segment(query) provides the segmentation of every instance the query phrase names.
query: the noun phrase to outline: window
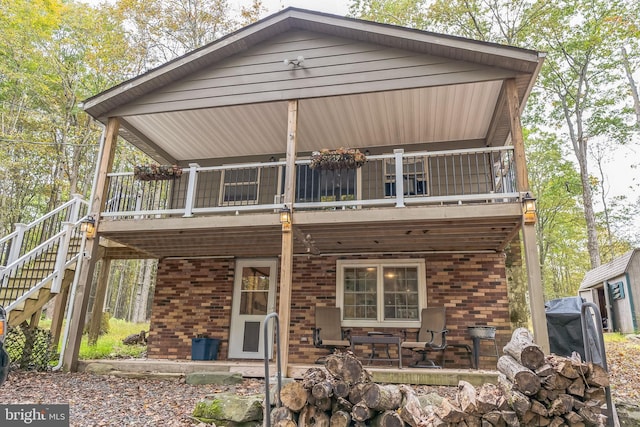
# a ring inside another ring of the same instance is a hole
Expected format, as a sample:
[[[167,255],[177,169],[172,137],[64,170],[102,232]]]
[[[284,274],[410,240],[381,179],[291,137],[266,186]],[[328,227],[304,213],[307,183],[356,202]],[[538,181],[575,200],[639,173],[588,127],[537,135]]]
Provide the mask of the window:
[[[252,205],[258,203],[258,194],[260,171],[258,168],[245,168],[243,169],[231,169],[223,171],[221,202],[221,206],[229,206]]]
[[[420,327],[420,309],[426,306],[426,287],[425,266],[423,260],[338,260],[337,265],[337,305],[342,307],[343,321],[343,326],[394,326],[394,322],[400,323],[404,327]]]
[[[403,158],[403,184],[405,196],[428,196],[426,165],[424,157]],[[385,197],[396,197],[396,178],[395,159],[387,159],[384,164],[385,166],[384,176],[385,192]]]

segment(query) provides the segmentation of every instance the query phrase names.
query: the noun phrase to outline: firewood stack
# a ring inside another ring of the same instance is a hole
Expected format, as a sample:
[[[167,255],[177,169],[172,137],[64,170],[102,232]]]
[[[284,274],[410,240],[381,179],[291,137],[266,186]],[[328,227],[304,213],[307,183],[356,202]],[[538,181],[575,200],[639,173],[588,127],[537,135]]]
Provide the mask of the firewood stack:
[[[497,368],[500,373],[498,382],[510,405],[516,413],[522,425],[562,427],[606,426],[606,417],[602,412],[601,408],[605,401],[605,389],[609,384],[608,374],[601,366],[582,362],[579,354],[575,353],[570,358],[553,355],[545,356],[540,348],[535,344],[529,331],[521,327],[513,333],[511,341],[504,347],[505,355],[498,360]]]
[[[468,382],[460,381],[455,398],[451,400],[445,398],[438,406],[423,405],[413,389],[406,385],[377,385],[352,352],[337,353],[328,357],[324,368],[311,368],[306,372],[302,381],[287,383],[280,392],[282,406],[271,410],[271,426],[359,427],[364,426],[389,427],[436,427],[547,426],[558,427],[605,426],[606,419],[601,410],[605,397],[604,387],[608,386],[608,375],[600,366],[581,362],[579,355],[568,358],[551,355],[546,357],[526,329],[517,329],[504,349],[505,355],[498,360],[499,384],[484,384],[477,389]]]

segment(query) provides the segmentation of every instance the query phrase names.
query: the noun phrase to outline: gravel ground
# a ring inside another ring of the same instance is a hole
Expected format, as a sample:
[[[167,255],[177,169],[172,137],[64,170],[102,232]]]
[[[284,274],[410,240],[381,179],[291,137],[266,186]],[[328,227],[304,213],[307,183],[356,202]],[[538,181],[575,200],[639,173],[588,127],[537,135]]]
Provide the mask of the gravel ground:
[[[0,403],[70,404],[70,426],[193,426],[199,423],[189,416],[197,402],[207,395],[224,391],[230,391],[240,394],[263,393],[264,381],[248,378],[241,384],[234,386],[201,385],[193,386],[177,380],[159,380],[129,379],[111,376],[82,373],[65,374],[59,373],[12,372],[8,380],[0,389]],[[614,401],[637,404],[640,399],[638,376],[640,369],[640,341],[628,341],[624,343],[607,344],[607,358],[609,363]],[[456,389],[449,387],[428,387],[422,386],[415,389],[420,394],[435,392],[443,396],[451,397]]]

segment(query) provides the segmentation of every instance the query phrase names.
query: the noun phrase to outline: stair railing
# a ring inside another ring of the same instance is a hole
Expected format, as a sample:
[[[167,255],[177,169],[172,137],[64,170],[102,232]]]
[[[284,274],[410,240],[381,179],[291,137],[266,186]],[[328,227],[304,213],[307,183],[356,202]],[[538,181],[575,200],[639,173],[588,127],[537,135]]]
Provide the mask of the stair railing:
[[[78,243],[82,236],[80,225],[82,221],[79,215],[86,213],[89,204],[78,196],[74,196],[72,200],[28,225],[17,227],[16,231],[0,240],[0,248],[11,248],[5,260],[10,261],[0,268],[0,277],[1,303],[5,305],[7,312],[11,311],[50,281],[53,281],[50,292],[59,293],[66,269],[78,261],[81,251]],[[42,278],[35,275],[34,270],[43,270]],[[25,254],[25,248],[29,249]]]

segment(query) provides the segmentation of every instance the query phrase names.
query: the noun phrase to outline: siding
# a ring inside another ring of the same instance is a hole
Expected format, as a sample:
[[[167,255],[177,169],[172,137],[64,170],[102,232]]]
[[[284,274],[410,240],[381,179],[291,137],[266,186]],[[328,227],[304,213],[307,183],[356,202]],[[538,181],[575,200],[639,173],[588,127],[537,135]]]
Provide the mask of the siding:
[[[111,115],[124,115],[141,114],[293,99],[434,86],[503,79],[516,76],[516,72],[492,68],[486,66],[398,49],[305,31],[291,31],[259,44],[245,52],[218,63],[215,68],[198,73],[178,82],[170,84],[154,93],[142,97],[125,107],[115,110]],[[284,59],[296,59],[299,55],[305,58],[301,68],[283,64]]]

